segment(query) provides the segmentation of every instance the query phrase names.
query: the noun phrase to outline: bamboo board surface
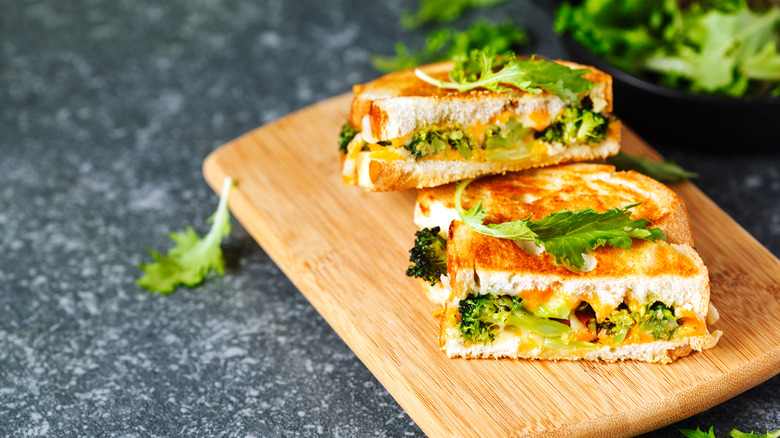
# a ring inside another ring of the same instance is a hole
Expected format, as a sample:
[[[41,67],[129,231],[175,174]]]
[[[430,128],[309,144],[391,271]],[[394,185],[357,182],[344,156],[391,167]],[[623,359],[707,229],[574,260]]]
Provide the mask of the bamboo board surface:
[[[780,326],[772,315],[780,315],[780,262],[690,182],[670,186],[685,200],[692,222],[697,249],[710,270],[712,302],[718,307],[722,318],[713,328],[725,332],[716,347],[666,365],[629,362],[619,363],[448,359],[438,348],[438,321],[432,316],[437,307],[425,299],[416,280],[404,276],[415,229],[412,219],[416,190],[387,193],[369,193],[341,182],[336,137],[348,114],[352,94],[345,94],[306,108],[242,136],[211,153],[202,167],[209,185],[218,192],[226,175],[238,183],[230,198],[230,210],[426,434],[433,436],[630,436],[672,423],[715,405],[762,382],[780,372]],[[623,137],[623,149],[637,155],[658,155],[627,129]]]

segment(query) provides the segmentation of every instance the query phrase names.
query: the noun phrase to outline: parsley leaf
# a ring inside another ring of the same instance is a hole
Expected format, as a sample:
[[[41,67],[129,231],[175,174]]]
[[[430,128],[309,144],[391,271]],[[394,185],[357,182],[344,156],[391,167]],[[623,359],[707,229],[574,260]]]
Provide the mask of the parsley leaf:
[[[490,50],[494,53],[501,53],[516,49],[528,43],[528,36],[522,28],[514,24],[509,18],[498,24],[493,23],[481,18],[465,31],[458,31],[447,28],[439,29],[429,34],[422,49],[417,52],[411,52],[405,44],[400,42],[395,45],[395,56],[374,56],[371,60],[372,65],[378,70],[386,73],[411,68],[420,65],[442,60],[452,59],[457,56],[464,56],[474,49]]]
[[[191,287],[201,283],[207,274],[213,269],[220,275],[224,274],[224,262],[220,245],[223,238],[228,236],[231,230],[230,221],[230,213],[227,202],[232,185],[232,178],[226,177],[223,186],[218,207],[213,216],[208,220],[212,222],[211,230],[201,239],[191,226],[182,232],[170,232],[169,237],[177,244],[164,255],[155,250],[150,251],[155,263],[140,264],[138,268],[145,272],[143,276],[137,280],[137,284],[151,292],[158,292],[162,294],[170,294],[181,284]]]
[[[701,430],[697,427],[696,431],[688,429],[680,429],[680,432],[684,434],[687,438],[716,438],[714,434],[713,427],[710,427],[709,432],[705,432]]]
[[[404,10],[401,19],[402,26],[408,30],[415,29],[424,24],[431,22],[450,22],[458,18],[468,9],[474,7],[487,7],[497,5],[507,0],[421,0],[418,10],[414,14]]]
[[[590,90],[595,84],[581,77],[590,71],[586,69],[575,69],[550,61],[533,57],[529,59],[517,58],[512,53],[496,56],[494,52],[481,50],[472,50],[467,57],[458,57],[454,68],[449,75],[451,80],[447,82],[433,78],[420,70],[415,70],[416,76],[426,82],[441,88],[454,89],[462,92],[478,88],[484,88],[495,91],[510,91],[508,84],[535,95],[547,91],[565,100],[579,101],[579,94]]]
[[[735,438],[780,438],[780,430],[772,432],[767,432],[766,434],[756,435],[753,432],[749,433],[744,433],[734,429],[729,434],[730,437]],[[707,433],[697,428],[696,430],[684,429],[680,429],[680,432],[689,438],[716,438],[712,426]]]
[[[637,157],[621,151],[616,155],[607,158],[606,162],[615,166],[617,170],[633,170],[648,176],[661,182],[674,182],[689,178],[697,177],[698,173],[687,171],[672,161],[656,162],[650,161],[644,157]]]
[[[455,207],[461,219],[470,227],[480,233],[494,237],[520,241],[532,241],[553,256],[556,264],[581,268],[586,264],[582,254],[608,244],[614,248],[630,249],[633,238],[649,240],[665,240],[665,234],[658,228],[648,228],[649,221],[645,219],[631,220],[628,209],[640,204],[629,205],[623,208],[616,208],[600,213],[590,208],[573,212],[565,210],[550,214],[538,221],[532,221],[528,218],[497,224],[483,224],[487,215],[480,200],[473,209],[464,210],[461,204],[461,199],[466,186],[474,180],[465,180],[458,183],[455,192]]]
[[[780,438],[780,429],[773,432],[767,432],[766,434],[756,435],[753,432],[749,433],[744,433],[735,429],[730,432],[729,436],[733,438]]]

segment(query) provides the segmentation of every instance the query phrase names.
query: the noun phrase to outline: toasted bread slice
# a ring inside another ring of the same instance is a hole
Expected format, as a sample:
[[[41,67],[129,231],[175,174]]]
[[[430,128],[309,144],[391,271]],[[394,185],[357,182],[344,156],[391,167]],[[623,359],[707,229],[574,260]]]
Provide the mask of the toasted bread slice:
[[[449,357],[485,358],[494,357],[578,360],[635,360],[667,363],[692,351],[712,347],[717,341],[720,331],[710,335],[705,321],[709,310],[709,288],[708,271],[695,251],[688,244],[668,244],[664,242],[635,241],[629,250],[601,247],[591,253],[597,260],[596,268],[586,273],[576,273],[555,264],[549,254],[529,255],[512,241],[479,234],[460,221],[453,221],[450,227],[447,250],[449,275],[452,293],[446,304],[441,323],[440,345]],[[486,312],[489,322],[471,325],[475,318],[464,316],[460,311],[470,311],[479,297],[491,299],[499,296],[504,310],[511,308],[521,316],[518,323],[501,320],[502,313]],[[538,330],[545,325],[551,325],[553,334]],[[624,317],[622,326],[612,324]],[[624,327],[622,336],[618,327]]]
[[[649,220],[652,226],[658,227],[665,233],[668,243],[687,244],[693,246],[694,242],[689,219],[684,202],[667,186],[649,177],[633,171],[616,171],[612,165],[586,163],[574,163],[482,178],[471,183],[464,192],[462,202],[465,209],[473,208],[480,199],[488,216],[488,223],[498,223],[527,218],[538,220],[552,213],[565,209],[573,211],[589,208],[602,212],[614,208],[619,208],[638,203],[642,203],[631,209],[632,219],[643,218]],[[419,190],[413,219],[420,228],[431,228],[438,225],[444,233],[449,227],[449,223],[458,218],[454,203],[455,183]]]
[[[412,70],[397,72],[380,78],[372,82],[354,87],[355,96],[348,123],[359,132],[352,140],[341,157],[343,178],[346,183],[358,185],[372,191],[385,191],[436,186],[461,179],[551,165],[569,161],[580,161],[604,157],[617,153],[619,148],[620,122],[611,117],[612,105],[611,76],[592,68],[564,61],[555,61],[571,68],[590,69],[583,77],[597,84],[578,103],[571,103],[549,93],[533,94],[517,89],[507,92],[496,92],[482,89],[460,92],[438,88],[419,79]],[[569,139],[565,145],[561,139],[540,138],[543,130],[558,122],[560,116],[574,107],[579,107],[581,102],[587,102],[590,108],[603,122],[603,137],[596,140]],[[456,148],[453,141],[448,146],[431,147],[423,155],[412,145],[431,133],[465,139],[468,148]],[[436,78],[444,78],[453,67],[452,61],[422,66],[424,72]],[[515,135],[508,144],[498,147],[489,141],[489,137]]]
[[[461,200],[465,209],[473,208],[479,200],[488,215],[487,223],[498,223],[528,218],[539,220],[548,215],[566,209],[573,211],[589,208],[602,212],[614,208],[640,203],[631,209],[631,219],[646,218],[652,227],[658,227],[664,232],[668,243],[694,245],[693,235],[685,204],[672,190],[658,181],[633,171],[616,171],[612,165],[588,163],[569,164],[486,177],[474,181],[466,189]],[[414,221],[421,229],[437,227],[446,234],[450,223],[459,218],[454,204],[455,183],[419,190],[414,213]],[[423,291],[429,300],[443,305],[450,293],[449,285],[438,281],[435,285],[421,280]]]

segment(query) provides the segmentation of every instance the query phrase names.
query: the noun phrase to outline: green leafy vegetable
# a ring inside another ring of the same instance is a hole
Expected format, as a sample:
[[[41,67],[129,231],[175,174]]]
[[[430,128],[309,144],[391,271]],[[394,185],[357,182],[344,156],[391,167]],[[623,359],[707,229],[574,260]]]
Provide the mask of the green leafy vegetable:
[[[414,13],[405,10],[401,18],[401,22],[404,28],[411,30],[430,22],[450,22],[458,18],[468,9],[474,7],[485,7],[497,5],[507,0],[421,0],[418,10]]]
[[[473,49],[466,57],[457,57],[455,67],[450,73],[450,81],[444,81],[433,78],[417,68],[414,72],[421,80],[441,88],[453,89],[463,92],[478,88],[484,88],[495,91],[509,91],[508,86],[513,86],[530,93],[537,94],[547,91],[566,100],[579,102],[579,95],[593,88],[595,84],[581,77],[590,71],[586,69],[575,69],[550,61],[533,57],[529,59],[517,58],[511,53],[497,56],[494,52]]]
[[[480,200],[473,209],[464,210],[461,204],[462,195],[466,187],[472,180],[465,180],[458,183],[455,192],[455,207],[462,221],[477,232],[494,237],[507,239],[532,241],[554,257],[555,263],[582,269],[585,263],[583,253],[607,244],[615,248],[629,249],[633,238],[649,240],[665,240],[665,234],[658,228],[648,229],[648,221],[644,219],[631,220],[629,209],[639,204],[629,205],[623,208],[615,208],[600,214],[591,208],[573,212],[565,210],[551,214],[537,221],[531,221],[530,218],[496,224],[483,224],[487,215]]]
[[[714,93],[732,96],[774,94],[780,84],[780,53],[777,46],[780,41],[780,9],[776,5],[759,10],[752,10],[746,0],[715,0],[704,2],[689,2],[688,8],[682,8],[674,0],[624,0],[620,1],[586,0],[576,7],[564,2],[558,10],[554,26],[557,33],[568,33],[581,44],[610,63],[633,74],[649,74],[663,85],[695,92]]]
[[[416,231],[414,247],[410,250],[410,257],[409,261],[412,263],[406,271],[407,276],[420,278],[433,285],[437,283],[441,277],[447,273],[447,265],[446,240],[439,234],[441,229],[437,226],[432,228],[425,228],[417,232]]]
[[[517,49],[528,43],[528,37],[524,30],[508,19],[499,24],[492,23],[484,19],[480,19],[465,31],[458,31],[447,28],[438,29],[427,36],[424,47],[420,51],[412,53],[406,44],[400,42],[395,45],[395,55],[387,57],[379,56],[372,57],[371,64],[378,70],[386,73],[411,68],[420,65],[442,60],[448,60],[458,56],[464,56],[474,49],[490,50],[494,53],[502,53]]]
[[[514,327],[525,329],[547,338],[556,338],[571,330],[569,326],[551,319],[537,317],[522,307],[522,301],[515,296],[490,294],[482,295],[471,293],[459,303],[459,311],[461,315],[460,330],[465,341],[480,343],[490,343],[495,340],[495,336],[501,329]]]
[[[672,161],[656,162],[650,161],[644,157],[637,157],[621,151],[617,154],[606,159],[607,163],[614,165],[617,170],[633,170],[648,176],[662,182],[675,182],[687,178],[693,178],[698,176],[698,173],[687,171]]]
[[[697,426],[697,430],[684,429],[680,429],[680,432],[689,438],[716,438],[714,434],[713,427],[710,427],[709,431],[705,432],[701,430]]]
[[[750,433],[744,433],[735,429],[730,432],[729,436],[733,438],[780,438],[780,429],[773,432],[768,432],[764,434],[757,435],[752,432]]]
[[[753,433],[744,433],[734,429],[729,434],[730,437],[735,438],[780,438],[780,430],[772,432],[767,432],[766,434],[756,435]],[[680,432],[689,438],[716,438],[712,427],[711,426],[708,432],[701,431],[697,426],[697,430],[684,429],[680,429]]]
[[[348,150],[348,145],[357,134],[359,131],[352,127],[348,120],[342,127],[340,132],[338,141],[339,147],[339,151],[344,154],[347,154]]]
[[[191,287],[201,283],[205,277],[211,270],[215,270],[220,276],[224,274],[224,262],[220,245],[222,240],[229,235],[231,229],[230,222],[230,212],[228,206],[228,199],[232,184],[232,178],[226,177],[223,186],[218,207],[213,216],[209,219],[212,223],[211,229],[203,238],[199,237],[192,227],[187,227],[184,232],[170,232],[169,237],[177,244],[164,255],[154,250],[151,253],[155,263],[140,264],[138,268],[145,272],[143,276],[136,281],[138,285],[152,292],[158,292],[162,294],[168,294],[174,291],[181,284]]]
[[[567,107],[556,119],[554,123],[547,127],[541,134],[541,139],[546,142],[551,143],[557,142],[565,145],[573,142],[586,143],[596,143],[602,141],[606,137],[609,120],[603,116],[583,108]]]
[[[490,125],[486,128],[485,151],[485,158],[489,161],[508,161],[520,159],[531,155],[533,142],[526,141],[534,131],[533,128],[525,127],[514,118],[510,118],[504,127],[494,125]]]

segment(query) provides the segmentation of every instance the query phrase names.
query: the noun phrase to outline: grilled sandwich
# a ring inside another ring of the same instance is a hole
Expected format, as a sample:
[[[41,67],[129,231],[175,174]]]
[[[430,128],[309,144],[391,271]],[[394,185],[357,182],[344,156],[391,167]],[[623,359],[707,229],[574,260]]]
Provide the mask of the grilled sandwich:
[[[530,217],[534,220],[538,220],[549,214],[565,209],[573,211],[589,208],[602,212],[611,209],[633,204],[639,204],[631,209],[632,217],[648,219],[652,226],[660,228],[665,235],[667,243],[693,245],[693,236],[684,202],[669,188],[653,179],[633,171],[619,172],[611,165],[585,163],[574,163],[481,178],[470,184],[463,193],[462,202],[464,209],[472,208],[480,200],[490,222],[499,223]],[[419,190],[413,220],[422,229],[438,228],[443,240],[452,221],[458,219],[454,198],[455,183],[442,186]],[[451,290],[436,277],[435,281],[421,281],[426,295],[434,302],[444,304]],[[446,275],[446,266],[439,270]]]
[[[342,130],[340,138],[342,177],[345,183],[360,186],[372,191],[385,191],[436,186],[463,179],[551,165],[571,161],[582,161],[616,154],[619,148],[620,122],[612,116],[612,89],[610,76],[594,68],[563,61],[554,61],[565,70],[579,72],[591,87],[571,99],[546,91],[536,93],[502,85],[499,91],[483,88],[461,91],[443,88],[422,80],[422,76],[444,81],[456,65],[452,62],[443,62],[421,67],[419,72],[409,70],[393,73],[371,82],[354,87],[354,97],[349,118]]]
[[[447,246],[449,280],[452,292],[446,302],[441,322],[440,343],[442,350],[450,357],[483,358],[510,358],[619,361],[628,360],[668,363],[695,350],[700,350],[714,346],[720,335],[719,330],[710,335],[707,326],[708,316],[713,323],[718,312],[710,309],[708,272],[701,259],[690,245],[636,240],[629,249],[616,249],[604,246],[590,252],[597,262],[591,272],[579,273],[555,264],[549,254],[529,254],[512,241],[483,235],[458,220],[450,225]]]

